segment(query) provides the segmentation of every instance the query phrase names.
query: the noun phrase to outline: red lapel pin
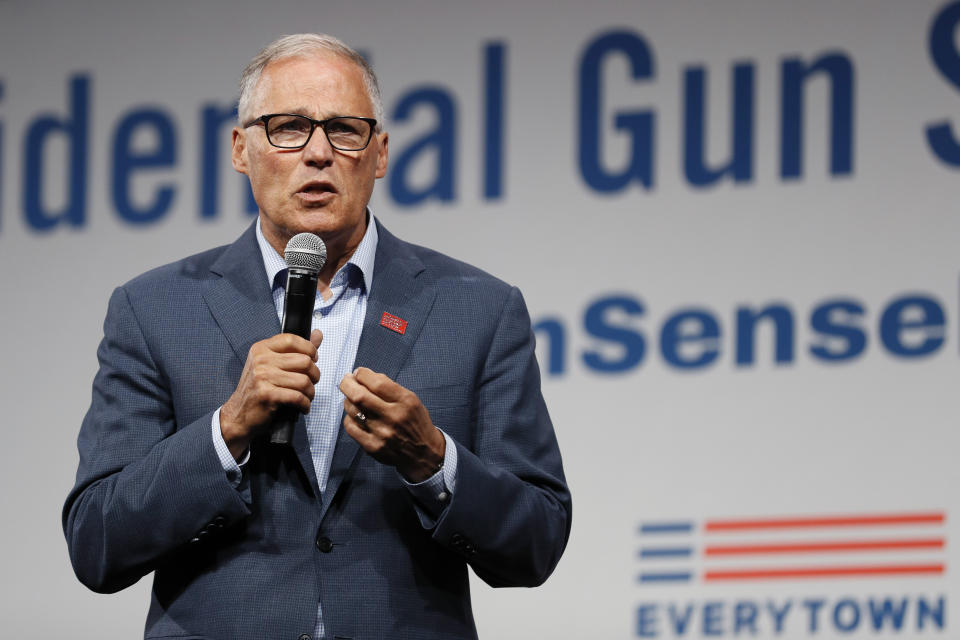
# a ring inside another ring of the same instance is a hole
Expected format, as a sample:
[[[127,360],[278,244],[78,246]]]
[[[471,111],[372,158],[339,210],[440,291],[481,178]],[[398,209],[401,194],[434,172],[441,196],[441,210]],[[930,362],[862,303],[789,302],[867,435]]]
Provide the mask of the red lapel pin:
[[[380,325],[402,335],[404,334],[407,325],[407,321],[400,318],[387,312],[384,312],[380,321]]]

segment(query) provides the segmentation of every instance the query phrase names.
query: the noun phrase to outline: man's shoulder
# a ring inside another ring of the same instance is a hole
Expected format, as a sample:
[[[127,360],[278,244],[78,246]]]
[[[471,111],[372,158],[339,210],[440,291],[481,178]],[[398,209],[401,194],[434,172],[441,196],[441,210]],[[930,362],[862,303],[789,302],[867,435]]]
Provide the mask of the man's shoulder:
[[[476,266],[433,249],[426,247],[415,245],[418,255],[428,269],[436,272],[439,277],[452,278],[459,280],[478,281],[490,286],[496,286],[509,287],[510,285],[503,280]]]
[[[482,269],[469,263],[428,247],[408,242],[392,237],[391,241],[396,242],[400,249],[400,253],[422,265],[426,274],[440,286],[448,285],[457,286],[474,285],[488,290],[492,293],[504,293],[513,288],[510,284]]]
[[[204,281],[220,278],[228,270],[235,270],[234,262],[248,264],[252,262],[262,265],[262,260],[256,240],[254,226],[251,226],[233,242],[202,251],[149,270],[120,286],[129,292],[138,292],[198,287]]]
[[[223,254],[231,245],[227,244],[197,253],[151,269],[131,279],[122,286],[129,291],[148,290],[154,290],[161,287],[168,287],[180,282],[187,284],[200,281],[211,277],[212,267]]]

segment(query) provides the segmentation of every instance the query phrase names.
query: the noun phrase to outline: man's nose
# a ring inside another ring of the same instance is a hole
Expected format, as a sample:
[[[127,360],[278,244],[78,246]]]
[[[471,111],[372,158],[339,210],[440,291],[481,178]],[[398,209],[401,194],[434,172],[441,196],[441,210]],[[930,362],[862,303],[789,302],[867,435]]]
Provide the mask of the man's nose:
[[[303,157],[305,162],[316,165],[325,166],[333,163],[334,154],[334,150],[330,144],[322,127],[317,126],[303,150]]]

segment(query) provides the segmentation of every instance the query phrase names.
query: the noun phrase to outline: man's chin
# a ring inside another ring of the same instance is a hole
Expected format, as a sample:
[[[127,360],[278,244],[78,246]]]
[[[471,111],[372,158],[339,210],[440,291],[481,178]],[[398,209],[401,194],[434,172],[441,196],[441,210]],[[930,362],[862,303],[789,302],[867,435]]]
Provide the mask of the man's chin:
[[[304,210],[297,217],[292,227],[297,230],[293,233],[308,232],[313,233],[325,239],[335,236],[348,236],[353,234],[357,228],[365,226],[365,216],[361,216],[355,221],[353,216],[345,215],[340,211],[328,208],[313,208]]]

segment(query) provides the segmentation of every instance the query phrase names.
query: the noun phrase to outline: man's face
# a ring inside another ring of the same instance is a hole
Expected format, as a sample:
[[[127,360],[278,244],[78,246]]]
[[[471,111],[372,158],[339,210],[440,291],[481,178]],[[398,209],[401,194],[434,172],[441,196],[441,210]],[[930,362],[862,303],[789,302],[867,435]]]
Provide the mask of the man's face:
[[[387,164],[387,134],[375,133],[366,149],[359,151],[339,151],[331,147],[321,128],[317,127],[305,148],[296,150],[279,149],[269,144],[262,125],[235,128],[233,134],[233,165],[236,170],[249,176],[254,196],[260,209],[262,229],[267,240],[281,253],[290,237],[305,230],[321,236],[332,250],[353,250],[362,238],[365,228],[365,213],[376,179],[385,175]],[[353,62],[331,54],[319,53],[271,62],[262,72],[252,103],[251,118],[274,113],[302,114],[320,121],[335,116],[373,117],[373,106],[366,91],[361,71]]]

